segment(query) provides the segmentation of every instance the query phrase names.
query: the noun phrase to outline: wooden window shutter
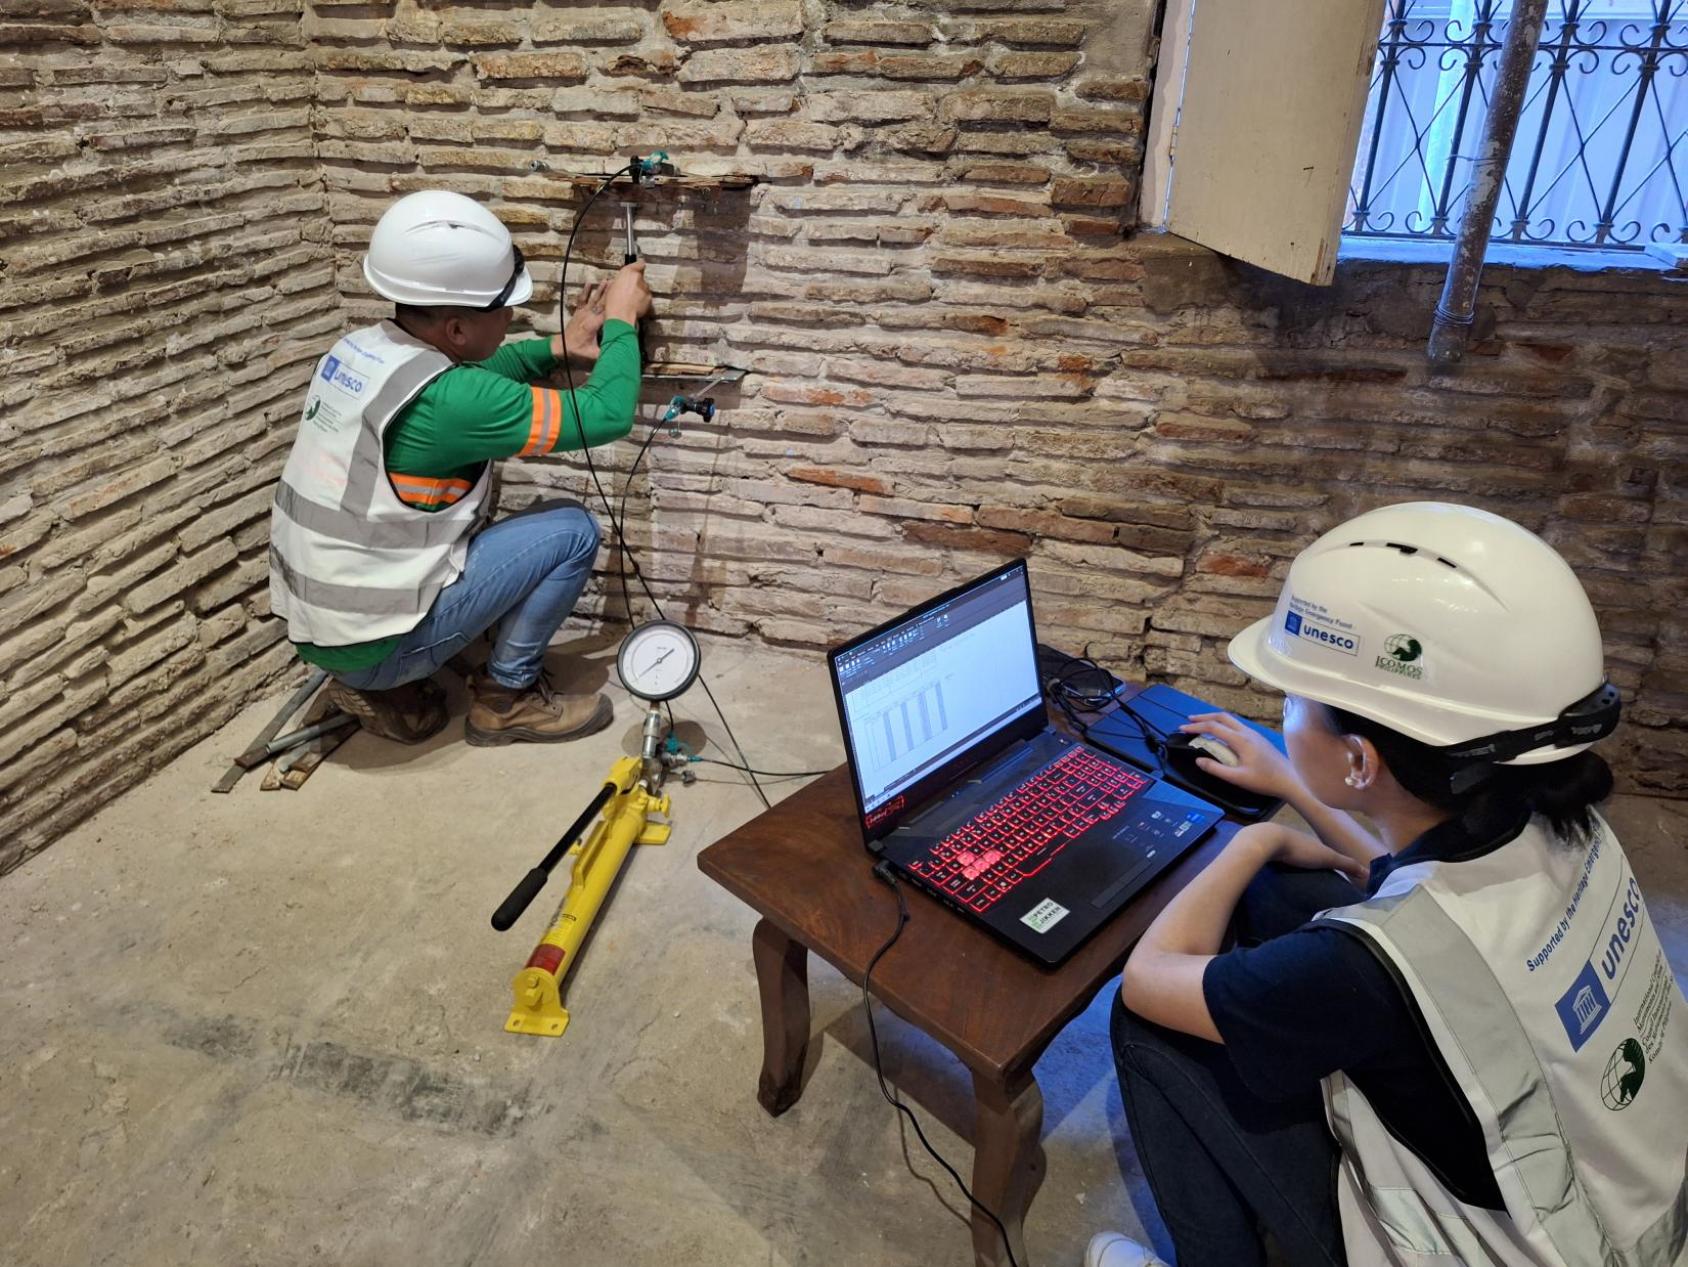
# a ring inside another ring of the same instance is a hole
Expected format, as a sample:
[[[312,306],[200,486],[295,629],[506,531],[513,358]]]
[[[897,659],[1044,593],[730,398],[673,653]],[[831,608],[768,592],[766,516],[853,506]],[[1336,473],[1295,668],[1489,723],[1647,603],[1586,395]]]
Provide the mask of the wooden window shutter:
[[[1340,230],[1382,19],[1384,0],[1194,0],[1173,133],[1166,226],[1170,231],[1223,253],[1303,281],[1329,285],[1333,277]]]

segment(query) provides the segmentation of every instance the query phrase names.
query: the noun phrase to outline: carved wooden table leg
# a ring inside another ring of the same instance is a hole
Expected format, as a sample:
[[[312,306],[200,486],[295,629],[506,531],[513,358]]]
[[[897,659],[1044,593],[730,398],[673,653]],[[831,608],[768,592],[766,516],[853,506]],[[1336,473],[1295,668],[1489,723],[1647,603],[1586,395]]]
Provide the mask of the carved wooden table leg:
[[[806,971],[808,951],[767,919],[761,919],[753,931],[753,954],[761,1002],[765,1062],[759,1080],[758,1101],[768,1113],[777,1117],[796,1103],[802,1092],[801,1080],[811,1026],[811,1013]]]
[[[972,1186],[975,1197],[1002,1219],[1018,1263],[1028,1263],[1023,1237],[1023,1218],[1043,1178],[1044,1160],[1040,1145],[1044,1097],[1030,1072],[1006,1086],[975,1071],[973,1076],[976,1104],[974,1137],[975,1155]],[[1007,1267],[1009,1261],[1000,1231],[992,1220],[976,1208],[972,1210],[972,1233],[977,1267]]]

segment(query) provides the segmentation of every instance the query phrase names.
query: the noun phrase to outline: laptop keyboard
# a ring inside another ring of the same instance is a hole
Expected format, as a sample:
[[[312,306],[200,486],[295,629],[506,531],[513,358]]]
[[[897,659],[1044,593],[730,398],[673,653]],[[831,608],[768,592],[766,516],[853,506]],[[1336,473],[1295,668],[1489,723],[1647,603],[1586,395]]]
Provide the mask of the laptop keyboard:
[[[911,870],[977,913],[988,910],[1026,879],[1044,869],[1069,844],[1091,828],[1116,816],[1134,794],[1149,786],[1149,780],[1075,746],[1015,790],[933,846],[928,857],[909,864]]]

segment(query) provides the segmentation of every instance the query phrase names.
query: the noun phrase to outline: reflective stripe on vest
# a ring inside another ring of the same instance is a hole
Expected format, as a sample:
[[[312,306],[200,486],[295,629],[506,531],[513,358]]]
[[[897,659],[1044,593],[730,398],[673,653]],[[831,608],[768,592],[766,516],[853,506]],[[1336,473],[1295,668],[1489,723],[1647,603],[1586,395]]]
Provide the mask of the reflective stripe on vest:
[[[398,497],[408,505],[429,509],[450,505],[460,500],[473,489],[471,481],[458,478],[436,478],[389,473],[389,478]]]
[[[283,481],[278,486],[274,504],[293,522],[319,535],[352,544],[382,550],[397,550],[448,545],[462,536],[462,526],[453,520],[433,515],[398,521],[372,521],[344,511],[309,501]]]
[[[1366,1208],[1357,1219],[1344,1216],[1344,1232],[1354,1263],[1472,1263],[1672,1267],[1683,1259],[1688,1198],[1688,1015],[1623,851],[1603,821],[1586,851],[1559,844],[1537,821],[1510,843],[1478,859],[1398,867],[1374,899],[1321,916],[1360,930],[1396,970],[1479,1123],[1507,1212],[1503,1217],[1462,1204],[1383,1125],[1359,1091],[1339,1073],[1326,1081],[1327,1114],[1344,1151],[1344,1176]]]
[[[386,478],[384,459],[384,433],[386,424],[418,395],[427,384],[451,367],[450,359],[429,347],[395,369],[363,410],[365,424],[358,434],[341,508],[366,518],[371,510],[376,492]]]
[[[270,554],[270,567],[290,593],[312,606],[347,613],[370,616],[407,615],[419,609],[425,613],[444,586],[444,582],[417,589],[384,589],[362,584],[346,585],[323,581],[302,575],[290,565],[273,545]]]
[[[490,463],[475,481],[397,476],[403,495],[384,469],[384,434],[391,422],[430,382],[453,366],[447,357],[388,321],[344,336],[316,367],[295,443],[276,491],[272,514],[270,586],[272,609],[287,620],[291,640],[338,647],[405,633],[421,621],[442,589],[461,574],[469,538],[481,520],[491,482]]]

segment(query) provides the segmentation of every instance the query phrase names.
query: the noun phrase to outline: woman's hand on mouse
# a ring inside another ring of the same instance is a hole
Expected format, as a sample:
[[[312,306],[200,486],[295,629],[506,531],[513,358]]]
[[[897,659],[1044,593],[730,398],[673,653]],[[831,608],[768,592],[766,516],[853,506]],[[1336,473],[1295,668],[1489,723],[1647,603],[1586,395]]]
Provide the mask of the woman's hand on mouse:
[[[1197,757],[1196,765],[1204,772],[1258,794],[1288,800],[1301,788],[1301,781],[1284,755],[1268,740],[1233,716],[1217,712],[1193,715],[1180,729],[1183,733],[1207,735],[1227,745],[1237,757],[1237,765],[1226,765],[1208,756]]]
[[[1367,865],[1326,845],[1311,834],[1275,823],[1259,823],[1239,829],[1230,846],[1255,851],[1261,865],[1272,862],[1307,870],[1335,870],[1350,878],[1363,883],[1370,873]]]

